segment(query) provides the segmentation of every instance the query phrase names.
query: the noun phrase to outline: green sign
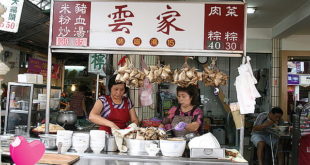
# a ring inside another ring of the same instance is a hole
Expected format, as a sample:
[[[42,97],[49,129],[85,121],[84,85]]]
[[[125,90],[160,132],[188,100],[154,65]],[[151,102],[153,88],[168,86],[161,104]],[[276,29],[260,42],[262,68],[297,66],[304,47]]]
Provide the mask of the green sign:
[[[106,54],[89,54],[88,68],[88,72],[99,74],[103,76],[105,76],[106,75],[103,70],[103,69],[106,65],[105,66],[106,62]]]

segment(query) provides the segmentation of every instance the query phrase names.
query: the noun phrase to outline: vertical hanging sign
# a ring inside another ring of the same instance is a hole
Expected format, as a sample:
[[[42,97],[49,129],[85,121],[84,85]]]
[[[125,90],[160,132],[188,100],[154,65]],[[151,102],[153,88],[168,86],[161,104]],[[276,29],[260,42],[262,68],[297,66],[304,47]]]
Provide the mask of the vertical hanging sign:
[[[62,2],[57,0],[54,4],[53,15],[53,22],[52,45],[59,46],[85,47],[89,46],[89,38],[90,20],[91,2],[83,1],[67,1]]]
[[[106,76],[105,71],[104,73],[104,69],[106,62],[106,55],[104,54],[89,54],[88,68],[88,72],[94,73],[96,74],[100,74],[102,76]]]
[[[0,30],[4,31],[13,32],[15,33],[18,32],[19,25],[22,11],[24,0],[0,0]]]
[[[238,51],[244,51],[244,24],[245,24],[244,20],[245,4],[205,4],[205,17],[204,40],[204,50],[215,50]]]

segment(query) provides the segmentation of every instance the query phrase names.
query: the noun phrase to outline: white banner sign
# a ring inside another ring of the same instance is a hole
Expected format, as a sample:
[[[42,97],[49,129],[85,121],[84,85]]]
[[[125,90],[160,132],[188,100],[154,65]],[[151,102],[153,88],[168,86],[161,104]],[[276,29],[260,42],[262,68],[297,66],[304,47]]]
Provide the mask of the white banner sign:
[[[18,30],[21,16],[24,0],[0,0],[0,30],[5,31],[12,32],[16,33]]]
[[[151,5],[147,5],[144,3],[135,3],[124,5],[125,4],[120,2],[118,3],[114,2],[108,3],[97,3],[93,2],[91,16],[91,24],[92,30],[90,34],[90,44],[95,47],[99,47],[103,45],[106,47],[134,47],[165,49],[169,48],[176,49],[203,49],[204,31],[203,29],[204,25],[204,5],[198,4],[177,4],[179,3],[172,4],[154,3]],[[194,13],[190,11],[195,11]]]
[[[110,2],[88,1],[55,1],[53,9],[52,46],[67,47],[88,47],[92,49],[104,49],[113,50],[117,49],[128,50],[183,51],[198,51],[231,52],[242,53],[245,45],[244,39],[245,19],[245,5],[242,3],[231,3],[226,4],[220,3],[197,3],[163,2]]]
[[[89,54],[88,68],[88,72],[94,73],[96,74],[100,74],[102,76],[106,76],[105,71],[104,73],[103,69],[106,65],[106,55],[104,54]]]

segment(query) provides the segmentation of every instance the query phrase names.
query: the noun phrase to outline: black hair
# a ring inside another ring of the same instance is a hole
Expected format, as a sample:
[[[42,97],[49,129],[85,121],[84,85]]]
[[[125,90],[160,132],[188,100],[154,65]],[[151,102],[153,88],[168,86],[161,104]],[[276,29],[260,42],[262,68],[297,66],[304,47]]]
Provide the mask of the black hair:
[[[127,86],[126,88],[126,84],[123,82],[116,82],[116,78],[117,74],[116,74],[112,75],[112,76],[109,80],[108,85],[108,89],[111,94],[111,89],[113,85],[124,84],[125,89],[125,93],[128,93],[129,90]]]
[[[7,85],[3,83],[1,84],[1,88],[7,89]]]
[[[192,103],[190,104],[195,106],[199,105],[199,100],[197,87],[193,86],[194,85],[190,85],[187,87],[182,87],[178,86],[177,89],[177,93],[181,91],[184,92],[185,92],[192,98],[191,102]]]
[[[275,113],[282,114],[283,116],[283,112],[281,108],[279,107],[273,107],[270,112],[273,114],[277,114]]]

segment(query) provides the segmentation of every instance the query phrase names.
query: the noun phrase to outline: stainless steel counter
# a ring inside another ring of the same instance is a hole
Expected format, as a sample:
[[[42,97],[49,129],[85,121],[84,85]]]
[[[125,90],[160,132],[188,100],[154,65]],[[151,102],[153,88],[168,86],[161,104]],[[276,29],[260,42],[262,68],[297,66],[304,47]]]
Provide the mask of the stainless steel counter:
[[[76,165],[200,165],[204,164],[209,165],[246,165],[249,163],[240,163],[232,162],[229,160],[207,159],[188,158],[180,157],[175,157],[153,156],[138,156],[128,155],[127,153],[109,152],[103,152],[100,154],[89,153],[79,154],[81,159],[77,162],[73,164]],[[4,147],[3,148],[3,155],[9,155],[8,148]],[[56,153],[56,151],[52,150],[46,150],[46,153]],[[73,152],[68,152],[64,154],[67,154],[78,155],[77,153]]]
[[[127,153],[107,152],[105,153],[100,154],[86,153],[79,156],[81,156],[79,161],[74,164],[75,165],[130,165],[199,165],[203,164],[212,165],[217,165],[221,164],[230,165],[246,165],[249,163],[234,163],[229,160],[207,159],[200,159],[171,157],[158,156],[152,157],[154,156],[136,156],[128,155]],[[76,153],[71,153],[74,154]]]

